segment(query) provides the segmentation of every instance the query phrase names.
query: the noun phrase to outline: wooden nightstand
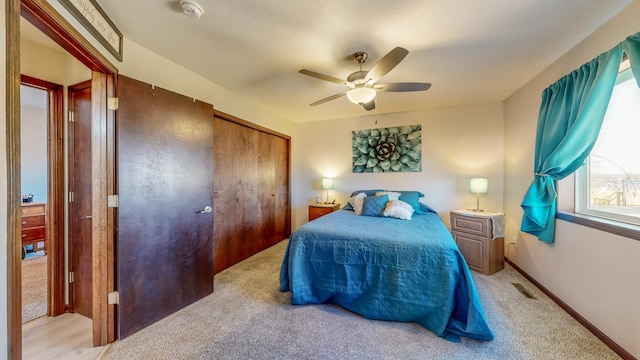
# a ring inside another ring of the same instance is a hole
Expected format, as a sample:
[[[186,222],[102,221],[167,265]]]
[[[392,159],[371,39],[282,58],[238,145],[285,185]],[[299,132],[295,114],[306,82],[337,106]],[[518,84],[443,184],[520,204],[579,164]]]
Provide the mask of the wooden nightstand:
[[[317,218],[335,211],[340,209],[340,204],[327,204],[321,203],[319,204],[310,204],[308,207],[308,212],[309,222]]]
[[[503,214],[499,213],[478,212],[462,210],[450,211],[451,223],[451,232],[470,269],[488,275],[492,274],[504,268],[504,237],[500,237],[494,238],[493,231],[493,221],[496,220],[498,226],[502,226]],[[500,229],[500,233],[504,230]]]
[[[39,250],[38,246],[41,241],[44,245],[45,255],[47,252],[46,215],[46,203],[38,202],[40,203],[23,203],[21,207],[21,227],[22,247],[23,247],[22,256],[23,260],[25,256],[25,251],[24,246],[33,245],[33,251],[37,251]]]

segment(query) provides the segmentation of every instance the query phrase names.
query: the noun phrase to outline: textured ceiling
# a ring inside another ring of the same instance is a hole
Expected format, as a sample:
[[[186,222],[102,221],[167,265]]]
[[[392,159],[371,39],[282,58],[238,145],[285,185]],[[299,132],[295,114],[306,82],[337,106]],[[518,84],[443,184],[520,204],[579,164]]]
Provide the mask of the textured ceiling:
[[[314,121],[402,111],[502,101],[632,1],[628,0],[485,0],[481,1],[465,0],[270,0],[196,0],[206,9],[201,19],[192,19],[182,14],[178,0],[97,0],[126,38],[294,122]],[[367,112],[344,97],[313,107],[310,103],[345,90],[345,86],[312,78],[298,73],[303,68],[344,79],[359,66],[348,57],[356,51],[368,51],[370,60],[363,67],[366,71],[381,57],[397,45],[411,51],[399,65],[384,77],[382,82],[429,82],[433,85],[427,92],[405,93],[378,93],[376,110]]]

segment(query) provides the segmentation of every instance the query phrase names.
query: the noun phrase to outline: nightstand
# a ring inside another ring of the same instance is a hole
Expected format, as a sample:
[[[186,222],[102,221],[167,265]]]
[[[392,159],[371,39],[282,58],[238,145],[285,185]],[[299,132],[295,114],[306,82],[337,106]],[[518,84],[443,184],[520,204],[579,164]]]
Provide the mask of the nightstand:
[[[481,212],[462,210],[450,211],[451,223],[451,232],[456,242],[470,269],[488,275],[490,275],[504,268],[504,247],[503,226],[503,214],[499,213]],[[495,237],[494,232],[497,234],[502,237]]]
[[[319,204],[310,204],[308,207],[308,212],[309,222],[317,218],[335,211],[340,209],[340,204],[327,204],[321,203]]]

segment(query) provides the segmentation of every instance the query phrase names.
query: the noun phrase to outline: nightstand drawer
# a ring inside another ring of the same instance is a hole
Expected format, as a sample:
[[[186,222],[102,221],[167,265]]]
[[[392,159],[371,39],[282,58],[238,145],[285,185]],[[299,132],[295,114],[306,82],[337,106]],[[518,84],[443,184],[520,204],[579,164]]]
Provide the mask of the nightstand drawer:
[[[21,222],[22,228],[24,229],[43,226],[45,225],[45,216],[43,215],[39,215],[35,216],[28,216],[22,217]]]
[[[45,205],[42,205],[36,204],[34,205],[22,205],[21,210],[21,216],[27,216],[44,214],[45,212]]]
[[[314,220],[324,215],[328,214],[332,212],[340,209],[340,204],[320,204],[316,205],[308,205],[308,211],[309,221]]]
[[[23,230],[22,233],[22,241],[24,242],[38,240],[44,240],[45,236],[45,229],[46,228],[43,227],[39,228]]]
[[[466,216],[462,216],[455,214],[451,214],[451,221],[452,231],[459,231],[474,235],[486,237],[490,237],[492,232],[490,225],[492,224],[489,218],[478,218]]]

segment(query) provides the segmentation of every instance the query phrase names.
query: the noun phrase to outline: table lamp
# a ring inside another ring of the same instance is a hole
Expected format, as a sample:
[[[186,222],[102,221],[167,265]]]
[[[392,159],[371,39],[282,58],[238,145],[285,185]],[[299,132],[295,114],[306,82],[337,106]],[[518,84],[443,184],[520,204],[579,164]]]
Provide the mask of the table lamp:
[[[476,194],[477,198],[476,209],[471,210],[476,211],[480,212],[484,210],[479,208],[479,196],[481,193],[485,195],[488,191],[488,178],[471,178],[469,184],[469,191]]]
[[[329,190],[333,189],[333,179],[329,178],[323,178],[322,181],[322,189],[326,190],[327,194],[327,196],[325,200],[325,204],[329,204],[330,203],[329,198]]]

